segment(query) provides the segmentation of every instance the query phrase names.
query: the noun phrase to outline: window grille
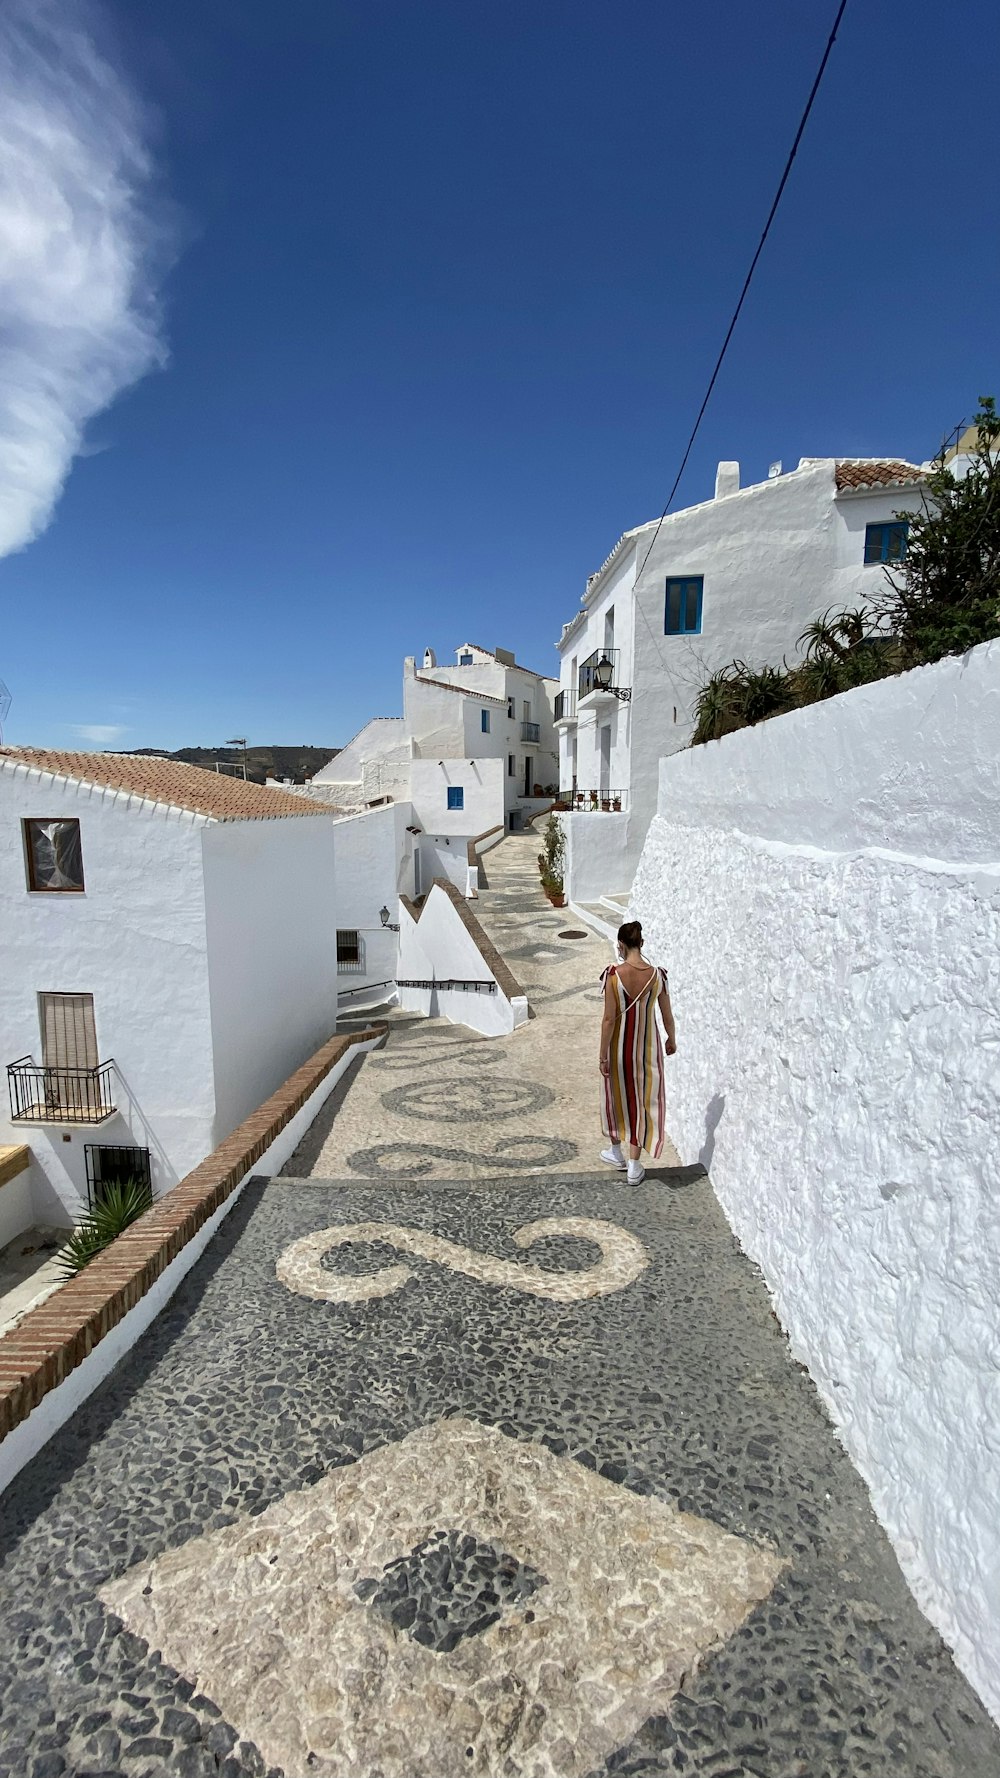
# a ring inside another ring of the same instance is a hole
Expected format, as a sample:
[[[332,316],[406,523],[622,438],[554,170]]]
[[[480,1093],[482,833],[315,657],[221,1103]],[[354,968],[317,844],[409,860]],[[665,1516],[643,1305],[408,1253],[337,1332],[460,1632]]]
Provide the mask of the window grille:
[[[142,1147],[84,1144],[88,1201],[91,1208],[100,1202],[108,1185],[136,1180],[145,1187],[152,1203],[150,1149]]]
[[[338,973],[357,973],[364,970],[363,947],[360,932],[355,929],[337,929],[336,939],[337,947],[337,961]]]

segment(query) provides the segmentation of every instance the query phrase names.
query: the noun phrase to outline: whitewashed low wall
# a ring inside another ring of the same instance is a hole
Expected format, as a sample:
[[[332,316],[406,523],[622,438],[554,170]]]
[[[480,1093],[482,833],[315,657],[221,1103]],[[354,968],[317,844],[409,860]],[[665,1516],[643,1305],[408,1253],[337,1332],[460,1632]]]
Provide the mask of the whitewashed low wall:
[[[459,1023],[488,1036],[506,1035],[528,1019],[528,1005],[524,995],[513,991],[501,959],[491,962],[462,918],[462,912],[438,883],[432,886],[416,921],[404,902],[400,902],[399,1005],[406,1010]],[[437,985],[441,980],[495,981],[495,992],[445,989]],[[430,989],[404,986],[408,979],[435,983]]]
[[[627,889],[631,879],[631,867],[626,861],[628,817],[625,813],[572,811],[558,815],[566,838],[564,881],[568,899],[577,903],[596,901],[605,893],[617,893]]]
[[[703,1160],[738,1238],[763,1271],[796,1354],[808,1365],[864,1478],[916,1597],[993,1713],[1000,1718],[1000,1518],[996,1509],[1000,1410],[1000,1222],[996,1210],[1000,1075],[1000,642],[663,761],[659,805],[636,875],[632,906],[645,925],[648,954],[669,964],[680,1046],[670,1076],[670,1130],[686,1161]]]

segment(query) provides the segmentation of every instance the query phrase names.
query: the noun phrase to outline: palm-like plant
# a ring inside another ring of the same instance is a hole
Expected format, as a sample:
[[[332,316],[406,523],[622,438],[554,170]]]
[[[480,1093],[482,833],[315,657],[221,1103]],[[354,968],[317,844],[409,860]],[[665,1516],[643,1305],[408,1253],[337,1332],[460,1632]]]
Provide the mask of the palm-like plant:
[[[75,1276],[100,1252],[150,1207],[152,1200],[149,1184],[139,1178],[132,1177],[103,1185],[101,1196],[76,1226],[58,1256],[58,1263],[66,1278]]]
[[[698,695],[696,706],[696,719],[692,745],[704,744],[710,740],[716,740],[742,725],[738,707],[738,670],[735,662],[729,667],[720,669],[712,674]]]

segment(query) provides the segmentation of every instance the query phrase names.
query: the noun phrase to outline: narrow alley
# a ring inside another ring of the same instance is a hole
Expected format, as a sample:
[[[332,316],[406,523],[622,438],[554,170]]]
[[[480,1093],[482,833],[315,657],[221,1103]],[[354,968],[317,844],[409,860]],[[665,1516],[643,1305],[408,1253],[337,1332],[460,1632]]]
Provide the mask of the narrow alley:
[[[491,856],[476,913],[526,990],[534,1017],[504,1040],[393,1013],[387,1045],[356,1063],[279,1177],[252,1179],[200,1261],[139,1345],[3,1497],[0,1696],[15,1706],[20,1744],[0,1751],[0,1772],[296,1778],[595,1778],[596,1773],[702,1773],[715,1778],[983,1778],[1000,1771],[1000,1736],[916,1606],[807,1375],[792,1361],[759,1276],[738,1251],[703,1171],[669,1154],[636,1190],[600,1165],[596,1059],[604,946],[541,898],[530,835],[509,838]]]

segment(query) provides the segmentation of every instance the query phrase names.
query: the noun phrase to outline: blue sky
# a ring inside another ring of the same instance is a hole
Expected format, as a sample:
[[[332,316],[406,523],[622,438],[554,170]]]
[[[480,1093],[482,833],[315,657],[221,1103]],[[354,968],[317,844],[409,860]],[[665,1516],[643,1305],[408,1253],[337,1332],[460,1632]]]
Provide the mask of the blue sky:
[[[123,0],[86,19],[102,59],[79,130],[102,131],[113,95],[118,134],[101,145],[132,313],[99,317],[119,393],[107,408],[61,359],[83,440],[46,529],[0,562],[0,675],[14,693],[7,738],[46,745],[208,745],[245,732],[252,740],[342,744],[369,715],[397,712],[402,655],[473,639],[554,673],[558,630],[622,530],[660,512],[833,19],[832,2],[775,0],[767,7],[508,0],[502,7],[406,0]],[[820,97],[677,504],[707,496],[719,457],[739,458],[746,481],[807,454],[928,454],[983,392],[999,392],[996,317],[1000,276],[999,171],[982,118],[981,82],[1000,52],[1000,9],[983,0],[944,10],[926,0],[851,0]],[[66,349],[66,327],[88,293],[58,281],[51,298],[35,257],[22,357]],[[57,68],[26,67],[23,41],[8,55],[6,78],[67,105]],[[44,57],[77,56],[61,4]]]

